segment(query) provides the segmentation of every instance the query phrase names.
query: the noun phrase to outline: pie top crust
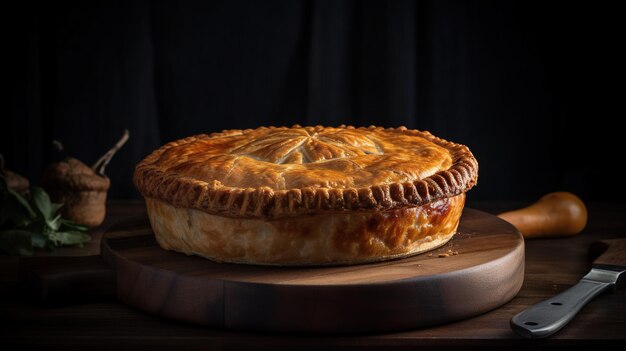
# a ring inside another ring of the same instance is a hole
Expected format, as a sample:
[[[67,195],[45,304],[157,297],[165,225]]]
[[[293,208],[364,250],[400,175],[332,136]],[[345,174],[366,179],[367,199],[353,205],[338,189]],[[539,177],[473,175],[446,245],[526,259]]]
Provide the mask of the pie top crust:
[[[243,130],[228,130],[218,133],[198,135],[171,142],[154,151],[136,166],[134,183],[143,196],[164,201],[178,207],[190,208],[225,216],[269,219],[313,213],[362,210],[366,211],[394,209],[425,204],[441,198],[454,196],[466,191],[477,183],[478,163],[467,147],[438,138],[427,132],[412,130],[403,127],[386,129],[381,127],[355,128],[350,126],[328,127],[295,127],[265,127]]]

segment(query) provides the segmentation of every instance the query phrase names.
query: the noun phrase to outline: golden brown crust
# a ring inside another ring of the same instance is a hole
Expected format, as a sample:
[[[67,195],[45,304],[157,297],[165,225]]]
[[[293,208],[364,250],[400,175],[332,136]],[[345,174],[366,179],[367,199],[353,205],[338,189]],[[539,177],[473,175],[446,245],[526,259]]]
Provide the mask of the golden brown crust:
[[[445,198],[420,206],[383,211],[359,211],[284,218],[273,220],[237,218],[214,215],[192,209],[175,207],[162,201],[148,198],[146,202],[151,224],[159,244],[164,249],[202,256],[220,262],[289,266],[296,265],[338,265],[368,263],[410,256],[434,249],[445,244],[456,232],[464,204],[465,193],[449,198]]]
[[[461,194],[476,184],[478,172],[477,161],[466,146],[449,142],[425,132],[400,128],[308,127],[295,126],[291,128],[264,127],[251,130],[232,130],[182,139],[167,144],[155,151],[138,164],[134,176],[134,183],[144,197],[161,200],[177,207],[189,208],[223,216],[268,219],[324,212],[363,211],[379,211],[418,206],[440,199]]]

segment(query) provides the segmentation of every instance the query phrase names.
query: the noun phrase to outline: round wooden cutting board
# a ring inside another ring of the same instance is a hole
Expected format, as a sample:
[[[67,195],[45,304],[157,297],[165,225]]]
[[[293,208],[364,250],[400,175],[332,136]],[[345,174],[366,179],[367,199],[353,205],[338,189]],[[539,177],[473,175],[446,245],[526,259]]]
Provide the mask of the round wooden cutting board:
[[[147,218],[118,224],[106,232],[102,242],[102,257],[115,270],[118,298],[132,306],[160,316],[215,327],[267,331],[296,332],[374,332],[410,329],[462,319],[499,307],[514,297],[522,286],[524,271],[524,240],[512,225],[492,215],[472,209],[465,209],[457,235],[445,246],[430,252],[408,258],[379,263],[341,267],[299,268],[267,267],[217,263],[201,258],[163,250],[157,244]],[[446,257],[438,257],[449,250],[459,253]]]

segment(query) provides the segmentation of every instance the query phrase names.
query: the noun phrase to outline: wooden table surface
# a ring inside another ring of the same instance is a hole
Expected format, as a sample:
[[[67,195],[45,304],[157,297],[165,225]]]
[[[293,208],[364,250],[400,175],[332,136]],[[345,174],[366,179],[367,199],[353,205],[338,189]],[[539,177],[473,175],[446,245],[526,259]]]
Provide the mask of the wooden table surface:
[[[550,338],[538,340],[526,340],[515,335],[508,326],[510,318],[526,308],[566,289],[576,283],[590,268],[587,249],[595,240],[626,237],[626,206],[621,204],[591,203],[589,207],[589,224],[581,235],[564,239],[538,239],[526,241],[526,269],[524,285],[517,297],[501,308],[467,320],[429,328],[382,334],[338,335],[303,335],[242,332],[227,330],[214,330],[156,317],[126,306],[113,299],[83,302],[74,305],[51,307],[34,306],[24,295],[19,284],[19,258],[0,254],[0,345],[10,345],[6,350],[29,348],[98,349],[124,348],[143,349],[296,349],[442,349],[488,349],[567,348],[580,345],[595,346],[626,345],[626,289],[604,294],[589,303],[568,326]],[[60,249],[52,253],[42,252],[37,255],[91,255],[99,253],[99,241],[103,228],[121,218],[143,211],[143,202],[111,201],[108,207],[107,219],[102,227],[93,231],[93,241],[81,249],[73,248]],[[471,207],[494,213],[519,207],[522,204],[488,203],[469,203]]]

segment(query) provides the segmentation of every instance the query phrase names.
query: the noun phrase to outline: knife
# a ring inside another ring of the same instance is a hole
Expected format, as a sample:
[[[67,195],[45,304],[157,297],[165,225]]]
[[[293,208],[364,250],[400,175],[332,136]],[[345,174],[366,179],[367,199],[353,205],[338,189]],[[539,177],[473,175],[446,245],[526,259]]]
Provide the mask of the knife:
[[[562,328],[592,299],[604,291],[614,291],[622,285],[626,276],[626,239],[603,240],[591,246],[590,254],[604,251],[593,263],[590,272],[581,279],[577,284],[565,291],[555,296],[537,304],[514,316],[510,322],[511,329],[519,335],[528,338],[542,338],[552,335]]]

